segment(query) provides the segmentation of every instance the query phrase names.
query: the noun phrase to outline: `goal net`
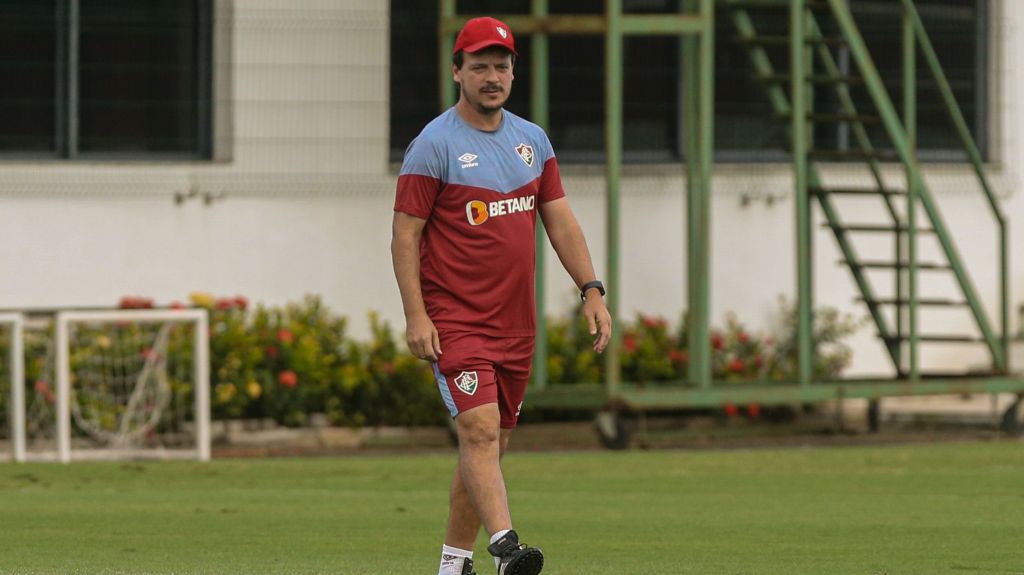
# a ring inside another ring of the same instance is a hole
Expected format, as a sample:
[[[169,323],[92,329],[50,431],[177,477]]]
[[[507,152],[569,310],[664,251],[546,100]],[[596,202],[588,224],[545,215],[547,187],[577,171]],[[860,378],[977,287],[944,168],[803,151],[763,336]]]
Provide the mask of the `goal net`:
[[[58,312],[54,318],[52,336],[46,339],[44,357],[27,385],[26,431],[30,458],[56,460],[147,458],[195,458],[208,461],[210,454],[209,360],[208,320],[205,310],[114,310]]]

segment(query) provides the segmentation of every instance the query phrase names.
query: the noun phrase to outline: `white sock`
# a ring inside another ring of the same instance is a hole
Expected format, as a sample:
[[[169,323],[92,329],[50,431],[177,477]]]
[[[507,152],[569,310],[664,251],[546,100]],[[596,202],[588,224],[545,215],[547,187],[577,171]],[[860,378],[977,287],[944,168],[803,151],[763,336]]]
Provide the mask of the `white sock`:
[[[492,544],[494,543],[513,529],[505,529],[497,532],[490,537],[489,543]],[[494,557],[496,568],[500,568],[500,557]]]
[[[513,529],[505,529],[507,530],[502,530],[495,533],[490,537],[489,543],[492,544],[494,543]]]
[[[443,545],[440,565],[438,575],[461,575],[465,558],[471,559],[473,555],[473,551]]]

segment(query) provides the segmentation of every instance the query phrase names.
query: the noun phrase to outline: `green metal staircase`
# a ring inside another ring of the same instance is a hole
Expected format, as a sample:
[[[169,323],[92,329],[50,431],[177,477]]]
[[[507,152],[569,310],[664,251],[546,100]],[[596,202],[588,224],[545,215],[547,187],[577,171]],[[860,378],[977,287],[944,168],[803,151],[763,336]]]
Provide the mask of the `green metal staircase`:
[[[899,378],[914,380],[930,377],[1007,375],[1008,337],[1007,233],[1005,220],[983,170],[981,158],[912,0],[892,0],[903,7],[903,118],[898,115],[845,0],[719,0],[726,5],[740,45],[747,51],[757,82],[763,85],[777,119],[792,126],[788,133],[796,172],[797,192],[798,257],[801,323],[809,323],[812,303],[810,282],[811,203],[816,200],[842,255],[841,263],[848,268]],[[970,278],[967,267],[923,177],[916,155],[916,55],[920,48],[989,203],[999,230],[998,263],[1001,269],[1001,326],[997,333]],[[956,374],[923,372],[919,364],[919,345],[932,342],[982,344],[992,361],[987,373]],[[919,312],[935,308],[964,308],[969,311],[977,331],[971,334],[918,333]],[[825,187],[816,166],[818,162],[864,162],[874,185],[862,188]],[[846,222],[840,215],[843,196],[879,196],[889,217],[887,222]],[[822,123],[847,123],[855,146],[848,150],[815,149],[813,142],[813,126]],[[920,271],[952,274],[959,292],[958,298],[918,298]],[[790,36],[758,34],[751,13],[782,10],[789,15]],[[881,259],[868,259],[856,250],[853,238],[862,234],[887,234],[892,240],[893,251]],[[905,190],[888,188],[882,176],[882,162],[902,162],[906,177]],[[894,297],[880,297],[866,272],[873,269],[892,270]],[[944,261],[918,261],[918,239],[926,235],[938,242]],[[814,88],[833,88],[839,110],[820,111],[812,108]],[[857,110],[849,87],[862,84],[871,96],[874,113]],[[883,125],[894,151],[880,149],[869,136],[868,125]],[[833,50],[840,47],[848,50],[858,73],[842,73]],[[771,60],[769,46],[790,46],[790,61],[783,66]],[[809,380],[811,342],[802,342],[801,380]],[[839,36],[824,37],[819,21],[829,17]],[[888,316],[884,311],[887,306],[896,310]]]

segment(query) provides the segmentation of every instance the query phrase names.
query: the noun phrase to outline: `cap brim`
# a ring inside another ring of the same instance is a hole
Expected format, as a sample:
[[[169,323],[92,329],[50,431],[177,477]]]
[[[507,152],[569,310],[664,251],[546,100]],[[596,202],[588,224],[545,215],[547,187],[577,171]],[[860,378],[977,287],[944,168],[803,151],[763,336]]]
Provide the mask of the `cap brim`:
[[[500,46],[518,57],[518,54],[515,49],[500,41],[496,40],[486,40],[466,46],[462,50],[469,53],[475,53],[492,46]]]

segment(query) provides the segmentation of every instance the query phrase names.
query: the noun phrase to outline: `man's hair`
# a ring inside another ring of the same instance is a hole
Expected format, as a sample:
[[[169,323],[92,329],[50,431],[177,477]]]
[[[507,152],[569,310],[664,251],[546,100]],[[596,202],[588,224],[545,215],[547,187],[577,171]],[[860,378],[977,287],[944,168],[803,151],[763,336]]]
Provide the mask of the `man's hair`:
[[[512,53],[504,47],[498,45],[494,45],[476,53],[476,54],[499,53],[506,55],[510,55],[512,58],[512,63],[514,66],[516,59],[516,55]],[[461,50],[452,55],[452,62],[455,67],[461,70],[464,63],[464,57],[465,51]]]

